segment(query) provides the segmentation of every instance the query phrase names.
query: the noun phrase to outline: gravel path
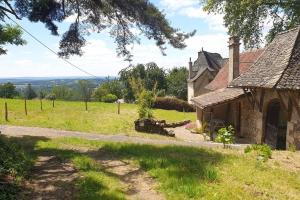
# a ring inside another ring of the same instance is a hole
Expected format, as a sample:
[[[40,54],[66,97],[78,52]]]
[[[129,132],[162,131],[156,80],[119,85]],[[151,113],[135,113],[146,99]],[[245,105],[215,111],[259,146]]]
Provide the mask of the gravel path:
[[[86,139],[91,140],[95,140],[111,142],[124,142],[142,144],[166,145],[171,145],[188,146],[197,147],[218,148],[222,148],[223,144],[201,141],[185,141],[167,140],[153,139],[138,137],[122,135],[108,135],[89,133],[73,131],[66,131],[47,128],[29,127],[2,125],[0,128],[2,134],[9,136],[19,137],[26,136],[34,136],[50,138],[67,137],[74,137]],[[243,149],[247,145],[241,144],[232,144],[230,148],[239,149]]]

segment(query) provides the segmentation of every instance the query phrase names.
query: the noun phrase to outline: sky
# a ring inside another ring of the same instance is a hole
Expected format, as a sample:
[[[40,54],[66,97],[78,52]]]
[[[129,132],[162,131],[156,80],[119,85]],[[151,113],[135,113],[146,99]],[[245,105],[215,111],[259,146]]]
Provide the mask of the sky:
[[[195,36],[186,41],[187,47],[182,50],[175,49],[169,46],[166,52],[167,56],[163,56],[159,49],[155,44],[155,41],[141,38],[141,44],[135,44],[132,50],[133,58],[132,64],[154,62],[165,69],[170,69],[174,67],[187,66],[190,56],[194,61],[197,57],[197,52],[203,49],[207,51],[219,53],[224,57],[228,57],[228,46],[227,42],[229,37],[223,24],[222,16],[205,13],[200,4],[200,0],[149,0],[165,13],[167,18],[173,27],[179,28],[181,30],[187,32],[197,31]],[[28,42],[23,46],[4,46],[8,51],[7,55],[0,55],[0,77],[44,77],[87,76],[85,74],[66,63],[34,40],[24,32],[23,38]],[[83,48],[84,52],[84,56],[74,56],[69,58],[70,62],[96,76],[116,76],[120,70],[130,65],[122,57],[118,57],[116,51],[116,46],[113,39],[108,36],[107,31],[102,32],[104,33],[92,34],[87,39],[87,45]],[[60,37],[52,36],[42,23],[33,23],[23,20],[18,22],[32,34],[52,49],[57,52],[59,44]],[[72,19],[71,18],[59,25],[61,35],[68,27]]]

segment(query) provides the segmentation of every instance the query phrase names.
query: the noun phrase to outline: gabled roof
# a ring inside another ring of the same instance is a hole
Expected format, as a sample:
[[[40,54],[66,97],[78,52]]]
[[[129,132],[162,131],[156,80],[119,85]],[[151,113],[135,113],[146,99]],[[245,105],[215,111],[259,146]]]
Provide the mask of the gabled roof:
[[[236,79],[232,81],[231,86],[240,87],[258,87],[269,88],[292,89],[300,89],[300,49],[299,51],[300,46],[299,35],[300,27],[278,34],[271,43],[267,46],[265,50],[255,63],[244,73]]]
[[[209,83],[205,88],[211,90],[215,90],[227,87],[228,85],[228,72],[229,66],[228,59],[227,61],[224,66],[225,67],[222,67],[214,79],[214,80]],[[240,54],[240,63],[239,68],[240,74],[241,74],[248,70],[251,65],[255,62],[262,53],[265,50],[263,49],[258,49],[253,51],[245,52]]]
[[[191,99],[191,100],[196,106],[201,108],[202,109],[221,104],[231,101],[240,97],[244,95],[244,93],[242,89],[236,88],[222,88],[199,96]]]
[[[281,89],[295,89],[299,90],[300,88],[300,32],[296,41],[292,55],[290,59],[289,64],[281,78],[278,83],[276,87],[276,88]]]
[[[220,70],[223,64],[223,59],[220,54],[216,53],[212,53],[205,51],[202,50],[202,51],[198,53],[198,57],[196,61],[193,64],[193,68],[197,66],[198,70],[191,78],[190,76],[188,82],[192,82],[198,79],[205,70],[208,70],[212,72],[216,71],[217,72]],[[191,74],[193,74],[192,72]]]

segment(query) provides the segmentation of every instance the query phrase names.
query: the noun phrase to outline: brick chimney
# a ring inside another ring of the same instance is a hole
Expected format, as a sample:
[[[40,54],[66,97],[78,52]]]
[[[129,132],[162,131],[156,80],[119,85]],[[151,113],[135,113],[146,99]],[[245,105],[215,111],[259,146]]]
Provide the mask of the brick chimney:
[[[239,56],[240,52],[239,48],[240,46],[239,37],[235,36],[231,36],[229,39],[229,62],[228,79],[228,84],[234,79],[238,77],[239,75]]]

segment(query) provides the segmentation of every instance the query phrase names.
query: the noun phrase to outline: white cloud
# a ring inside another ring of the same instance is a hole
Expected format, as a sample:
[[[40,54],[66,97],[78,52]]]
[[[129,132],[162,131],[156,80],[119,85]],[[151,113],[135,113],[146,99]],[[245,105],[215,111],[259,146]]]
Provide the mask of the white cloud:
[[[175,12],[183,16],[185,16],[191,18],[197,18],[201,19],[205,22],[206,22],[210,30],[225,32],[226,32],[226,29],[223,22],[223,15],[210,13],[204,11],[202,6],[200,5],[200,1],[198,0],[179,0],[181,1],[175,0],[160,0],[160,4],[171,12],[168,13],[172,13],[174,14]]]
[[[201,7],[186,7],[188,8],[184,8],[179,11],[181,15],[183,15],[192,18],[198,18],[204,20],[208,25],[211,30],[220,31],[226,32],[226,29],[223,22],[223,15],[219,14],[214,14],[212,13],[208,14],[208,12],[203,11],[203,8]]]
[[[198,0],[161,0],[160,3],[163,6],[169,9],[176,10],[177,10],[184,7],[194,6],[200,3],[199,2]]]
[[[227,36],[229,35],[219,33],[219,34],[199,35],[197,35],[187,40],[187,48],[193,52],[197,52],[201,50],[202,48],[206,51],[217,53],[219,53],[224,57],[228,57],[228,44],[227,42],[229,37]]]
[[[169,47],[166,52],[168,56],[163,56],[158,48],[154,43],[138,45],[136,44],[132,52],[134,56],[132,64],[152,62],[156,62],[161,67],[168,69],[177,66],[187,66],[189,57],[196,58],[197,56],[197,52],[203,48],[208,51],[221,53],[223,57],[227,56],[227,44],[228,36],[221,34],[214,34],[210,35],[198,35],[187,40],[187,49],[179,50]],[[13,62],[11,57],[6,55],[2,57],[1,66],[1,76],[5,77],[44,76],[81,76],[85,74],[72,67],[56,56],[51,54],[45,49],[41,47],[35,57],[28,58],[28,57],[24,55]],[[89,72],[98,76],[109,76],[117,75],[121,69],[126,67],[130,64],[116,55],[115,46],[107,41],[98,39],[91,40],[88,40],[87,46],[83,49],[85,53],[82,57],[74,56],[69,59],[70,62]],[[21,52],[31,47],[24,46],[23,49],[16,48],[15,55],[20,55],[17,51]]]
[[[32,61],[28,59],[24,59],[22,60],[16,60],[15,63],[16,65],[23,66],[28,66],[32,65]]]

